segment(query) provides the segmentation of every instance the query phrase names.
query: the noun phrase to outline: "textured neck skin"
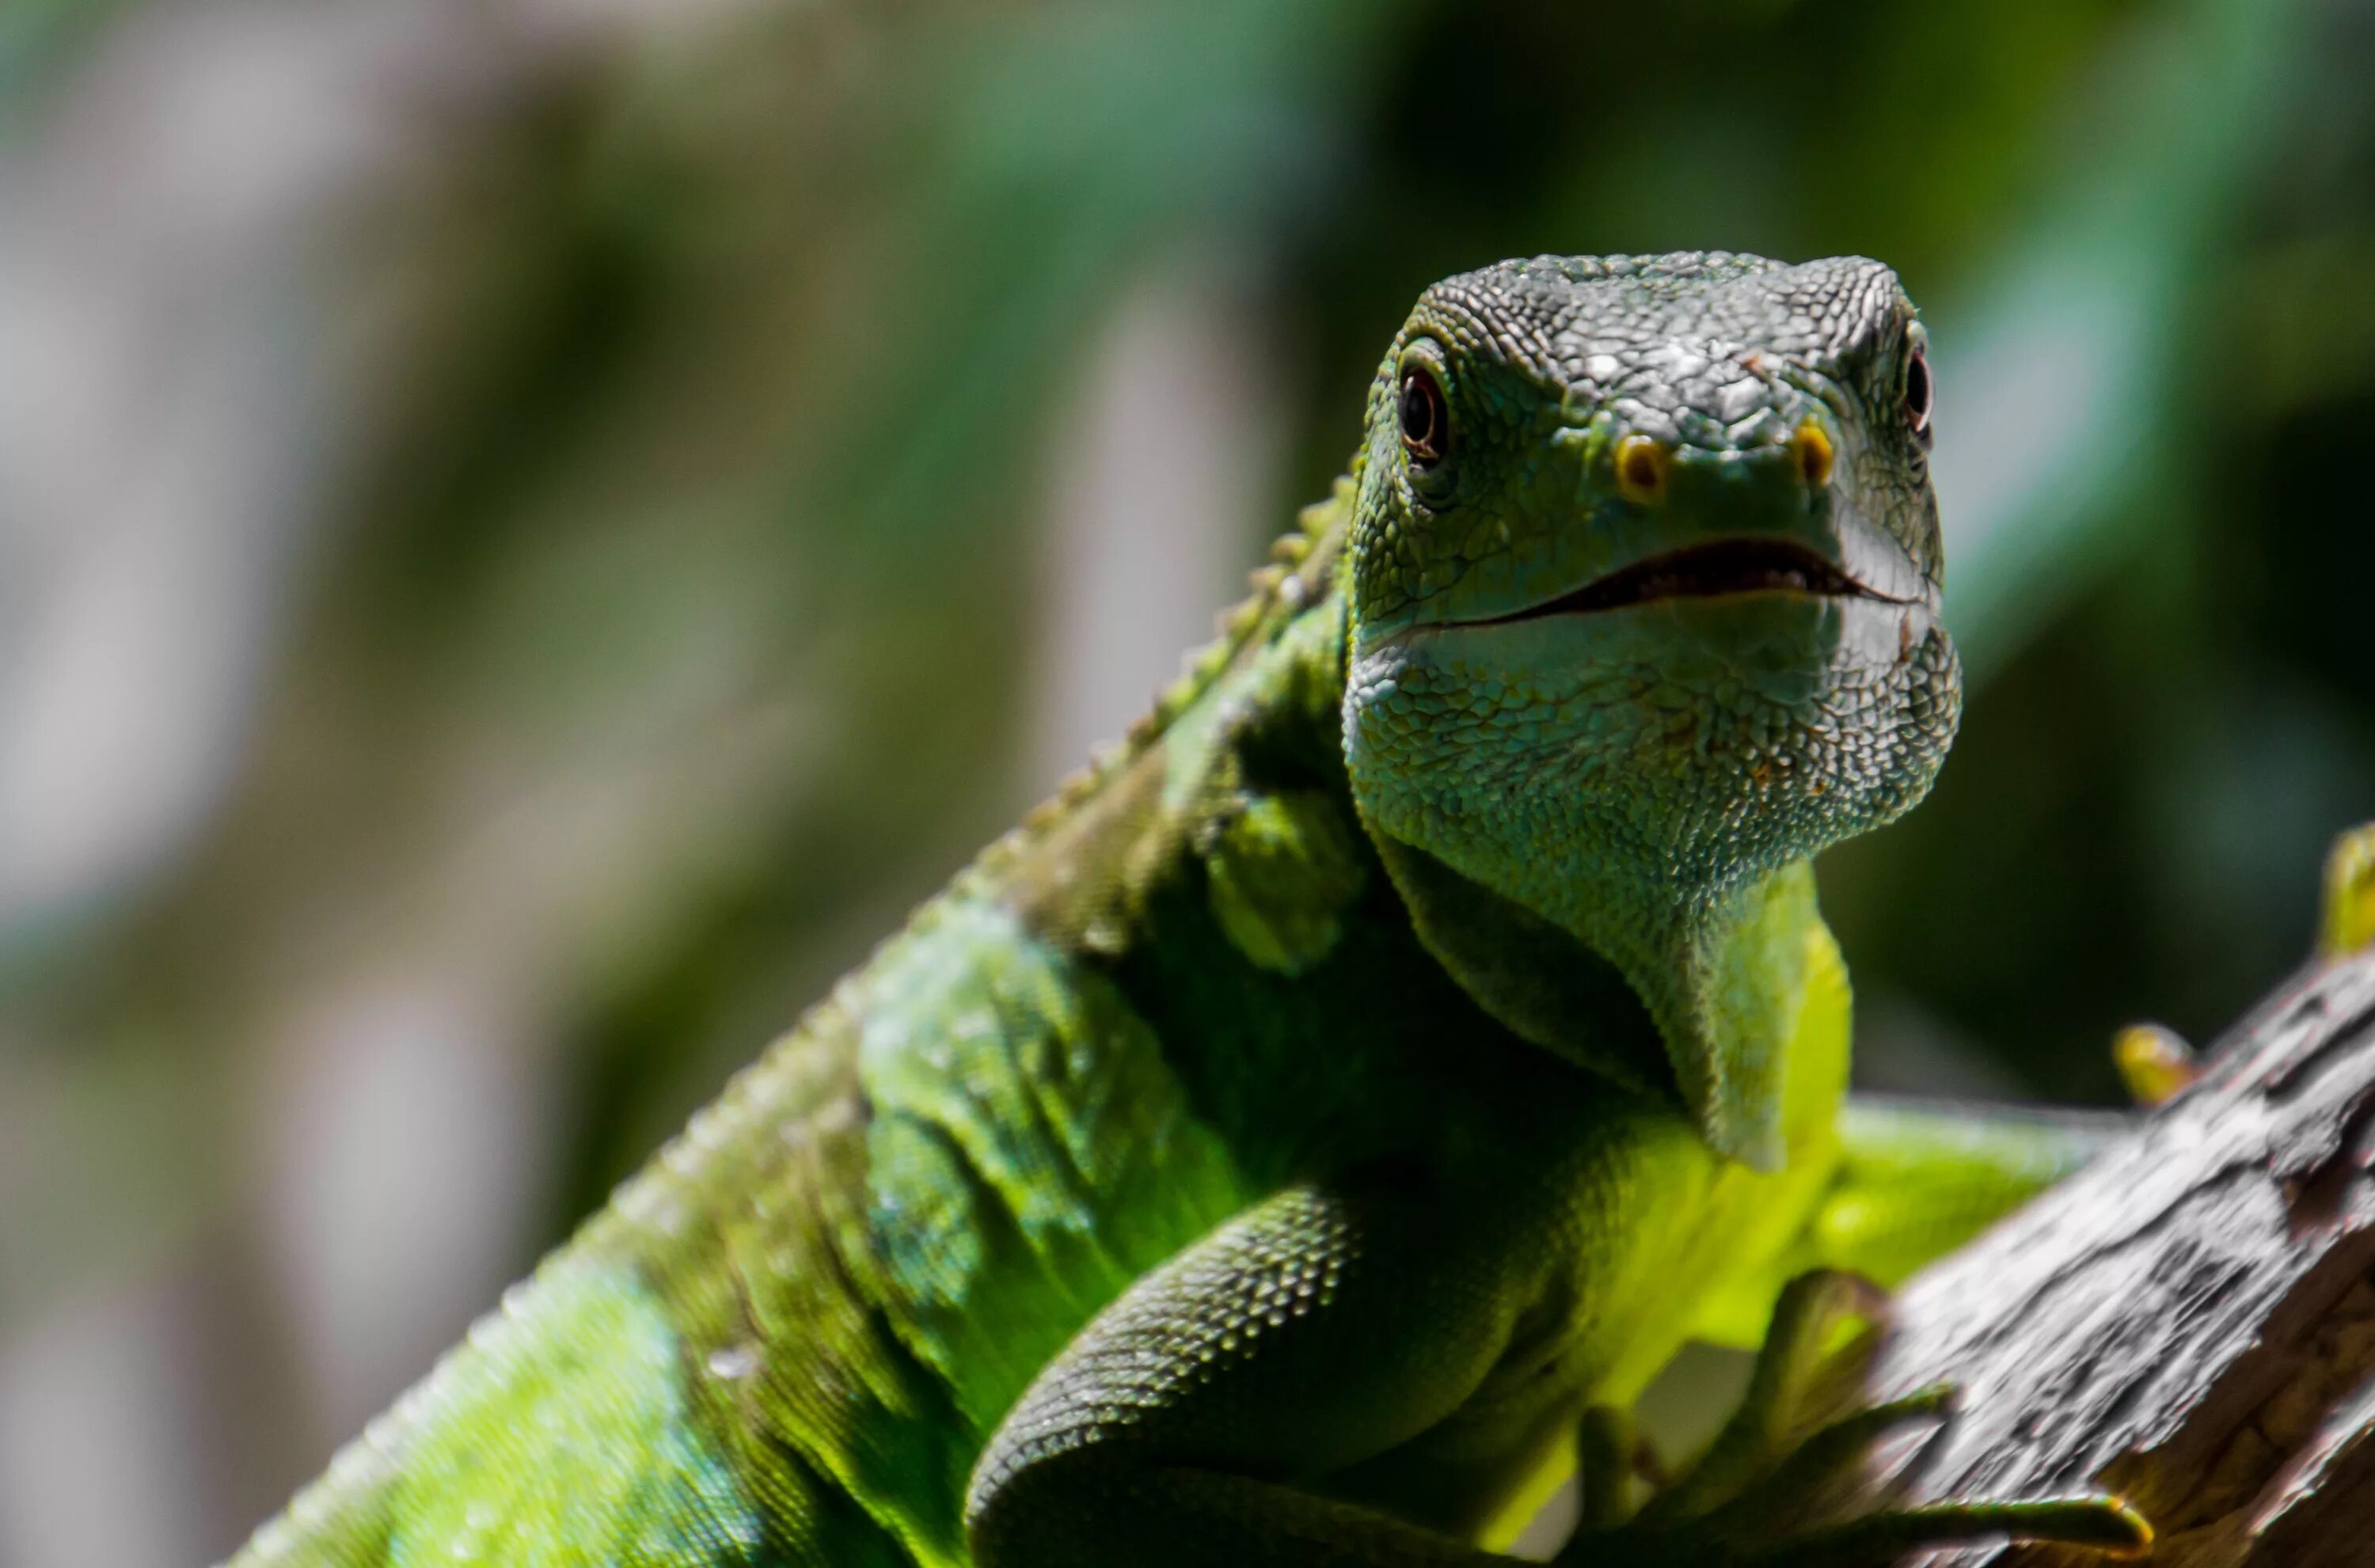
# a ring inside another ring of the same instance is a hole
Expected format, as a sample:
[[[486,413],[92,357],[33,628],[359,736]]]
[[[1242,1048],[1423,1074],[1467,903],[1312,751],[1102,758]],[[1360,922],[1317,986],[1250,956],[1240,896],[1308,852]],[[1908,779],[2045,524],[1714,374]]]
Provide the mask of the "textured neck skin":
[[[1718,1151],[1767,1169],[1780,1157],[1780,1040],[1802,985],[1798,959],[1814,914],[1810,855],[1901,814],[1925,793],[1952,736],[1959,707],[1959,666],[1937,616],[1939,548],[1923,429],[1927,392],[1920,326],[1887,268],[1853,258],[1790,267],[1753,258],[1689,254],[1515,262],[1446,281],[1425,295],[1384,360],[1372,396],[1347,568],[1346,749],[1356,801],[1430,946],[1481,1003],[1526,1037],[1618,1076],[1643,1078],[1637,1040],[1576,1037],[1522,968],[1495,958],[1514,944],[1542,950],[1542,925],[1574,939],[1575,986],[1601,986],[1594,965],[1613,967],[1655,1022],[1671,1085]],[[1417,448],[1405,438],[1414,382],[1436,388],[1438,439]]]

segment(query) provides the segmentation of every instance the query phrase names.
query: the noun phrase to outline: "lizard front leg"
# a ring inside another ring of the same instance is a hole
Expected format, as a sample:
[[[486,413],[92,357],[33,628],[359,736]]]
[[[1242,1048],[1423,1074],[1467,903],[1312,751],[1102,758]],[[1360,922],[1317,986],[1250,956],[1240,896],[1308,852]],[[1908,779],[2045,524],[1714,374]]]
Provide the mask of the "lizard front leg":
[[[965,1512],[974,1561],[983,1568],[1100,1568],[1119,1562],[1156,1568],[1480,1567],[1515,1562],[1453,1535],[1323,1493],[1313,1483],[1410,1442],[1459,1409],[1507,1350],[1542,1263],[1491,1218],[1386,1185],[1290,1188],[1223,1227],[1123,1294],[1041,1373],[995,1433],[975,1469]],[[1579,1536],[1558,1559],[1579,1568],[1774,1568],[1786,1563],[1866,1568],[1911,1547],[2006,1533],[2099,1546],[2136,1544],[2135,1521],[2107,1500],[1901,1511],[1831,1524],[1795,1520],[1782,1502],[1858,1462],[1867,1443],[1900,1422],[1936,1415],[1935,1399],[1857,1413],[1788,1454],[1770,1442],[1786,1391],[1828,1330],[1830,1291],[1809,1283],[1789,1291],[1760,1363],[1758,1388],[1723,1444],[1668,1503],[1625,1526]]]
[[[1473,1392],[1507,1343],[1518,1308],[1514,1272],[1473,1218],[1463,1227],[1447,1201],[1387,1182],[1287,1189],[1240,1216],[1140,1281],[1104,1312],[1039,1375],[998,1428],[975,1468],[967,1504],[967,1529],[979,1568],[1104,1568],[1117,1562],[1149,1565],[1491,1564],[1509,1562],[1436,1531],[1302,1488],[1313,1479],[1387,1451],[1440,1421]]]

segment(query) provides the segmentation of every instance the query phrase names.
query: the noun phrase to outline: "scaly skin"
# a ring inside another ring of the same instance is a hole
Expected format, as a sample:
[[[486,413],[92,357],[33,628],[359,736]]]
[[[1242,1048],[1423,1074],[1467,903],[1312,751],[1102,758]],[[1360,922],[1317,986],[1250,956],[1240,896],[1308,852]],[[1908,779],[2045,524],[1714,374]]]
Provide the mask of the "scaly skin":
[[[1924,438],[1906,407],[1921,339],[1895,278],[1877,264],[1689,256],[1507,264],[1430,289],[1382,365],[1353,475],[1286,540],[1223,638],[1117,753],[987,853],[764,1057],[235,1561],[240,1564],[932,1564],[1483,1562],[1570,1464],[1586,1407],[1626,1405],[1689,1334],[1754,1343],[1789,1276],[1822,1265],[1900,1275],[2069,1167],[2086,1138],[2046,1123],[1962,1130],[1910,1109],[1842,1112],[1849,1041],[1846,974],[1815,911],[1809,855],[1918,801],[1950,740],[1959,700],[1954,651],[1935,619],[1939,555]],[[1748,1451],[1736,1443],[1665,1511],[1571,1547],[1574,1562],[1747,1562],[1769,1545],[1850,1557],[1972,1527],[1932,1515],[1829,1542],[1685,1506]],[[1804,556],[1716,560],[1716,577],[1624,567],[1711,540],[1790,541]],[[2101,1540],[2133,1539],[2127,1517],[2088,1505],[1985,1522]],[[1527,616],[1580,588],[1648,577],[1645,595]],[[1767,1350],[1776,1387],[1827,1317]]]

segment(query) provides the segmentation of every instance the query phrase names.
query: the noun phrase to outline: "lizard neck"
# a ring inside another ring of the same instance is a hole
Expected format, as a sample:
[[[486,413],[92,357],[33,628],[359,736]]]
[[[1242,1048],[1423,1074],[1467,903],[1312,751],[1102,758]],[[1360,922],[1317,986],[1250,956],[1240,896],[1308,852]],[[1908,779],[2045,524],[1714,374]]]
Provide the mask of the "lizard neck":
[[[1684,900],[1669,889],[1613,882],[1599,864],[1571,855],[1545,855],[1487,880],[1393,834],[1365,810],[1364,819],[1424,942],[1475,1001],[1519,1035],[1631,1087],[1681,1102],[1717,1150],[1762,1170],[1780,1164],[1791,1042],[1806,992],[1808,954],[1826,940],[1817,909],[1811,861],[1797,858],[1719,896]]]

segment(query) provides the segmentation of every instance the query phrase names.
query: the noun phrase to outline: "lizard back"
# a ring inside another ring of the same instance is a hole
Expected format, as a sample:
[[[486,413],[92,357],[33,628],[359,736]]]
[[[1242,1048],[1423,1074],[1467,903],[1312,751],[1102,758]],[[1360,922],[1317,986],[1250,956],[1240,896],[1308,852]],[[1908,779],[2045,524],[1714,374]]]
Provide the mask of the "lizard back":
[[[864,1565],[963,1563],[962,1503],[971,1464],[1004,1410],[1079,1326],[1145,1270],[1242,1207],[1251,1191],[1233,1151],[1194,1114],[1152,1030],[1100,967],[1136,940],[1145,902],[1212,820],[1223,744],[1214,706],[1291,619],[1329,607],[1350,491],[1343,484],[1281,542],[1213,642],[1128,733],[974,861],[718,1097],[233,1559],[233,1568],[456,1562]]]

